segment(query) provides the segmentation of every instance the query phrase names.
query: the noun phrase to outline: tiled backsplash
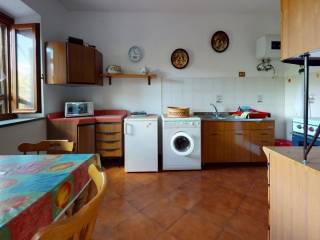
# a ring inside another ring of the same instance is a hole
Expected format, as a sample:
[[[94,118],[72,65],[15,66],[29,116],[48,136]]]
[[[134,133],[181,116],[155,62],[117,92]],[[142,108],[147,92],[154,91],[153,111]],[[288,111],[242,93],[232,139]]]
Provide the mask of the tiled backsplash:
[[[164,79],[162,85],[162,109],[164,113],[167,106],[186,106],[191,108],[194,112],[199,111],[203,111],[207,112],[212,110],[209,103],[214,103],[217,107],[219,111],[235,111],[241,105],[248,105],[257,110],[271,112],[273,118],[275,118],[277,122],[276,127],[277,137],[283,137],[285,132],[284,105],[284,78],[278,77],[274,78],[270,77],[251,77],[241,78],[223,77],[217,78],[178,78]]]

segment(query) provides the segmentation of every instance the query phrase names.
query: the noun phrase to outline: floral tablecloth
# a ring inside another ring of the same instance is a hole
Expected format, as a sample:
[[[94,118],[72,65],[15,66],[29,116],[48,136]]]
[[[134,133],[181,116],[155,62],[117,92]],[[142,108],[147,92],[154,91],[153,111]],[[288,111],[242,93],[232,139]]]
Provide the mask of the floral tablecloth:
[[[49,224],[58,216],[75,197],[85,187],[89,180],[88,171],[88,167],[93,161],[94,155],[90,154],[67,154],[63,155],[16,155],[0,156],[0,240],[29,240],[40,228]]]

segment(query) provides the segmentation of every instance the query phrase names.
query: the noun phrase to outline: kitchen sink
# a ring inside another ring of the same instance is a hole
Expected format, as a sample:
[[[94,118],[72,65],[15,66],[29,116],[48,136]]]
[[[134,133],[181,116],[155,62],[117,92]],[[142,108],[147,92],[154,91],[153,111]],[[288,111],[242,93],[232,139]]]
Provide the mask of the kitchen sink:
[[[197,116],[198,116],[205,119],[222,120],[231,120],[236,118],[233,116],[228,112],[220,112],[219,111],[218,116],[214,113],[210,112],[195,112],[194,115]]]

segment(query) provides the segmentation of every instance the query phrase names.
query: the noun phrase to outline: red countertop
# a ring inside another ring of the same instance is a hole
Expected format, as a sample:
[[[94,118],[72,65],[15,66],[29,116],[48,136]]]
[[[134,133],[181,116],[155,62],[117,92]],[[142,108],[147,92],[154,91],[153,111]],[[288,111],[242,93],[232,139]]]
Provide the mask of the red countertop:
[[[74,124],[80,125],[87,124],[93,124],[97,122],[99,123],[112,122],[122,122],[124,118],[128,115],[128,111],[124,110],[97,110],[93,113],[95,114],[94,116],[84,117],[79,117],[65,118],[63,112],[51,113],[47,115],[48,122],[49,121],[65,121],[70,122]]]

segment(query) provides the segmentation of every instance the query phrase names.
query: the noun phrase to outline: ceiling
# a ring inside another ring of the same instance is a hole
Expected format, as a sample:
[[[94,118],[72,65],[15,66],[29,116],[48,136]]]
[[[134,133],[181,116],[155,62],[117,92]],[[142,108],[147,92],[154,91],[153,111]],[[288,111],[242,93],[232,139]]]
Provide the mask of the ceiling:
[[[0,10],[10,16],[14,18],[19,18],[36,14],[33,10],[20,0],[9,0],[11,1],[5,0],[0,0]]]
[[[88,0],[59,0],[65,7],[67,9],[71,11],[156,11],[179,12],[196,12],[219,13],[279,13],[280,5],[280,0]]]

